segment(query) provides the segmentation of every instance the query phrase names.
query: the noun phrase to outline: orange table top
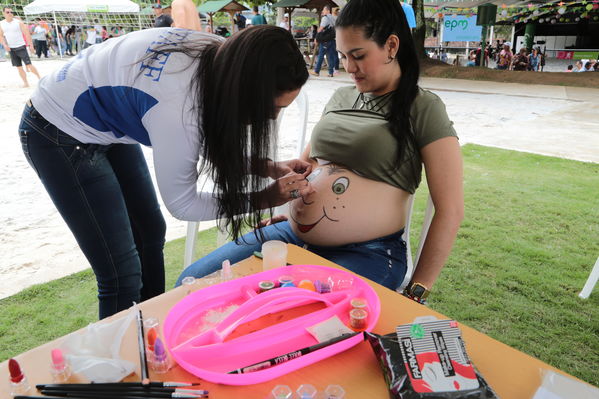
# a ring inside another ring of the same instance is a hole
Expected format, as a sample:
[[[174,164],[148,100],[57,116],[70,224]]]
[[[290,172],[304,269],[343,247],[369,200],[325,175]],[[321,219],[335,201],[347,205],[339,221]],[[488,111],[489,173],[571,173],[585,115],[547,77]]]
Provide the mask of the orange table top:
[[[167,374],[155,375],[150,371],[152,381],[187,381],[198,382],[201,387],[210,391],[210,398],[266,398],[275,386],[280,384],[289,385],[294,392],[301,384],[312,384],[321,392],[328,384],[339,384],[346,390],[348,399],[369,398],[388,398],[388,392],[380,367],[368,342],[363,342],[342,353],[268,382],[247,386],[228,386],[202,381],[176,365]],[[501,398],[531,398],[542,381],[541,370],[551,370],[566,374],[539,360],[514,349],[471,328],[460,324],[468,353],[473,363],[491,386]],[[378,294],[381,302],[381,315],[373,332],[380,334],[394,332],[396,326],[412,322],[415,317],[429,315],[442,319],[447,317],[373,282],[369,282]],[[19,362],[31,385],[52,382],[49,368],[51,350],[57,347],[64,336],[15,357]],[[186,295],[185,287],[180,287],[140,304],[145,318],[154,316],[163,321],[171,307]],[[297,246],[289,245],[288,262],[292,264],[314,264],[335,267],[339,266]],[[124,337],[121,352],[122,357],[138,365],[139,358],[135,323],[132,323]],[[251,257],[233,266],[234,275],[238,277],[262,271],[261,259]],[[0,398],[9,398],[7,361],[0,363],[0,374],[5,382],[0,384]],[[135,374],[127,377],[126,381],[140,381],[139,365]],[[87,382],[78,376],[73,376],[70,382]],[[206,281],[198,280],[197,290],[207,285]],[[122,317],[124,312],[111,317]],[[38,395],[33,389],[29,395]]]

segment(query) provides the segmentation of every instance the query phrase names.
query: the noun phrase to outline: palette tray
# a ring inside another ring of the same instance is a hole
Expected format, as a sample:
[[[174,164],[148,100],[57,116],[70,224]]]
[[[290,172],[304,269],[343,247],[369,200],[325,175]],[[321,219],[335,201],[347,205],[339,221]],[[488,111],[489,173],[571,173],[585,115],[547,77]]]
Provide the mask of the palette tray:
[[[207,381],[232,385],[247,385],[267,381],[341,352],[361,342],[364,337],[360,334],[272,367],[244,374],[229,374],[229,372],[281,355],[317,344],[316,339],[307,329],[336,315],[345,325],[349,325],[350,301],[354,298],[364,298],[368,304],[368,317],[365,331],[371,331],[378,319],[380,312],[380,302],[374,290],[366,282],[356,275],[334,268],[312,265],[293,265],[263,272],[208,287],[191,293],[175,305],[169,312],[164,322],[163,329],[166,344],[176,362],[187,371]],[[260,292],[259,283],[267,280],[276,282],[281,276],[290,276],[296,284],[302,280],[318,281],[331,288],[329,292],[321,293],[302,288],[282,287]]]

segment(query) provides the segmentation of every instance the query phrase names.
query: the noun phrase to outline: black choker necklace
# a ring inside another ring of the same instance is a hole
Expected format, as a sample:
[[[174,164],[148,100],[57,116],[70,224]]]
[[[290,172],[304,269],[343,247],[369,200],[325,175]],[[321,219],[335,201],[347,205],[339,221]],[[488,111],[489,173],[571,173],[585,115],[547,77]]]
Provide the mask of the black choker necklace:
[[[362,93],[359,94],[352,107],[352,109],[356,109],[377,112],[381,112],[386,105],[391,101],[392,95],[394,91],[386,93],[380,96],[369,98]]]

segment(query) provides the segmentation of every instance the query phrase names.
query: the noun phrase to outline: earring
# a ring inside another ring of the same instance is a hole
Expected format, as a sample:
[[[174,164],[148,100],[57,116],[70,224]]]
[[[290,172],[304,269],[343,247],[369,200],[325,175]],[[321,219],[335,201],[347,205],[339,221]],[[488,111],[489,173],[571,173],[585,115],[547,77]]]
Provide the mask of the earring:
[[[388,57],[388,61],[384,63],[386,64],[390,64],[392,61],[393,63],[393,61],[395,57],[390,55]]]

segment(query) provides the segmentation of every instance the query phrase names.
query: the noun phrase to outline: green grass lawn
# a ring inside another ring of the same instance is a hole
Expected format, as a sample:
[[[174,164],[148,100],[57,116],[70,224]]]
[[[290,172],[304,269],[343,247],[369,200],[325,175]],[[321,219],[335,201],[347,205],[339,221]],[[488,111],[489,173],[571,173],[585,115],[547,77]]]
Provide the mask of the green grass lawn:
[[[599,165],[473,145],[464,145],[466,215],[452,254],[437,283],[430,301],[430,307],[516,348],[595,385],[599,385],[599,289],[586,301],[577,297],[599,253]],[[0,302],[0,361],[84,326],[97,319],[95,279],[90,271],[85,271],[45,284],[37,285]],[[172,286],[182,267],[183,238],[168,243],[166,247],[167,287]],[[199,255],[216,247],[215,229],[200,233]],[[418,194],[414,217],[416,227],[421,224],[427,187],[423,183]],[[414,228],[412,239],[416,242],[419,232]]]

